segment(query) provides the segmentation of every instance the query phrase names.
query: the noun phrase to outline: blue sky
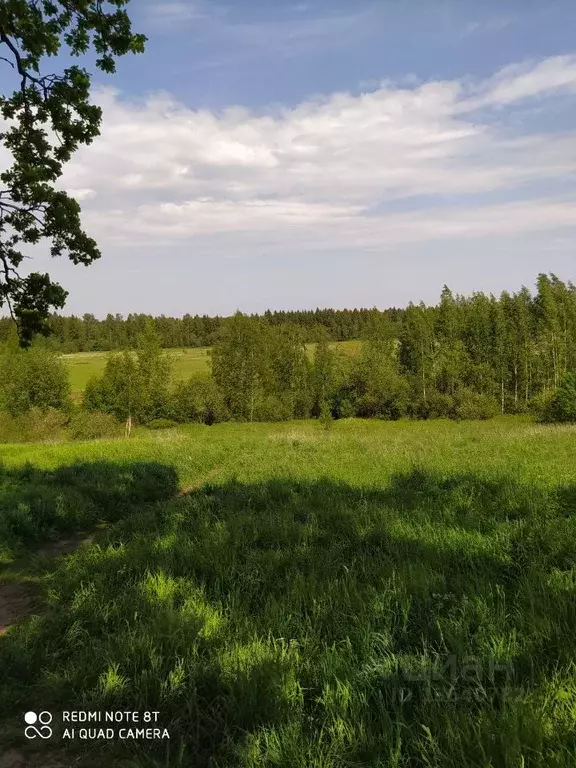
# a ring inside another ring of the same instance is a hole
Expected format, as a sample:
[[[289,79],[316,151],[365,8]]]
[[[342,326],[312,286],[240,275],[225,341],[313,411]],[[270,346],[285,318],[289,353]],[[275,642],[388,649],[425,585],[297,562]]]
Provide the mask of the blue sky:
[[[104,257],[88,269],[40,257],[34,267],[47,268],[71,292],[65,312],[84,312],[221,313],[324,306],[402,306],[410,300],[435,302],[444,282],[458,292],[511,290],[532,282],[539,271],[553,271],[565,279],[575,279],[576,211],[576,3],[564,1],[496,0],[356,0],[139,2],[131,10],[135,28],[150,37],[146,55],[123,59],[114,78],[97,75],[95,97],[105,109],[102,137],[75,156],[62,183],[82,201],[86,229],[99,240]]]

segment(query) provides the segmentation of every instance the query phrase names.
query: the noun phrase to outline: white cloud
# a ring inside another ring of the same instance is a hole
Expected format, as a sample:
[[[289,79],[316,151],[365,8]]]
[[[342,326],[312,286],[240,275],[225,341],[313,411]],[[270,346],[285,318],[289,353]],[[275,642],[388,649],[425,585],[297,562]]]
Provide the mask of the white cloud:
[[[505,29],[513,23],[513,18],[506,16],[497,16],[481,22],[479,21],[470,21],[465,26],[461,37],[464,38],[471,35],[484,33],[489,34],[497,33]]]
[[[468,107],[505,105],[529,98],[561,92],[576,93],[576,55],[563,55],[549,58],[535,64],[515,64],[504,68],[492,78],[485,82],[479,90],[477,102],[473,101],[468,104]]]
[[[79,201],[90,199],[95,197],[97,193],[93,189],[87,188],[76,189],[74,188],[67,188],[67,193]]]
[[[526,182],[553,185],[554,181],[576,171],[576,132],[514,135],[502,122],[481,122],[476,109],[509,105],[527,98],[576,88],[576,56],[562,56],[527,66],[510,66],[484,82],[473,86],[455,81],[429,82],[410,88],[383,82],[374,92],[357,95],[338,93],[289,108],[257,114],[239,106],[218,113],[189,109],[166,94],[155,95],[142,102],[127,102],[111,89],[98,95],[104,110],[102,136],[76,156],[66,172],[65,186],[83,197],[86,226],[102,243],[167,242],[236,234],[245,246],[274,236],[288,254],[295,246],[315,248],[373,248],[440,237],[503,236],[576,225],[574,199],[542,194],[541,199],[504,205],[460,206],[449,212],[375,213],[380,203],[416,195],[462,195],[510,190]]]

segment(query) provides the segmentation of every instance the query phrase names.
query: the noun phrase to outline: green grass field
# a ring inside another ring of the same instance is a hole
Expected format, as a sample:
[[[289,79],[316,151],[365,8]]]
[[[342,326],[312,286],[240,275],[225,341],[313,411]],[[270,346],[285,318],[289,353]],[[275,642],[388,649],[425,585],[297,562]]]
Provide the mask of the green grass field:
[[[64,355],[62,357],[68,367],[72,393],[77,394],[83,391],[90,378],[102,374],[109,354],[105,352],[90,352]],[[209,348],[187,348],[167,350],[173,364],[173,371],[175,379],[180,380],[186,379],[195,374],[209,371]]]
[[[0,597],[21,592],[22,617],[0,635],[0,748],[22,758],[25,766],[189,766],[207,768],[534,768],[572,768],[576,763],[576,426],[537,426],[527,419],[510,417],[487,422],[336,422],[329,431],[314,423],[196,425],[163,432],[137,431],[134,439],[108,442],[0,445]],[[62,710],[158,710],[158,725],[169,730],[170,740],[62,740]],[[40,745],[24,738],[23,712],[41,709],[54,713],[54,735]],[[66,557],[38,556],[40,545],[94,531],[96,539]]]
[[[102,375],[109,352],[88,352],[62,355],[62,357],[68,367],[73,395],[77,395],[83,391],[89,379],[96,375]],[[176,380],[184,380],[195,374],[209,371],[210,360],[208,347],[198,348],[191,347],[183,349],[172,349],[167,351],[173,362],[173,372]],[[341,353],[347,355],[356,354],[360,344],[354,340],[345,342],[336,342],[332,346]],[[310,344],[307,346],[310,356],[313,352],[314,345]]]

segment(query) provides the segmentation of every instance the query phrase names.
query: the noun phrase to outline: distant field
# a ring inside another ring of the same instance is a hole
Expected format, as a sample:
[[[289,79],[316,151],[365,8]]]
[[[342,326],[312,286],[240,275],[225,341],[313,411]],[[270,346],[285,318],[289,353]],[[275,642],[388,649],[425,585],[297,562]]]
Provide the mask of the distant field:
[[[506,417],[487,422],[393,422],[341,420],[326,431],[316,422],[198,425],[157,432],[138,429],[132,438],[84,443],[0,445],[0,765],[69,768],[569,768],[576,766],[576,476],[576,426],[538,426],[526,418]],[[98,739],[63,740],[63,711],[158,711],[158,724],[171,738],[134,741],[118,734]],[[54,713],[54,735],[43,744],[25,742],[23,712],[42,710]],[[75,534],[85,541],[76,553],[59,558],[37,556],[41,546],[65,552]]]
[[[78,394],[82,392],[90,378],[103,372],[109,352],[89,352],[63,355],[62,357],[69,369],[70,380],[73,394]],[[208,347],[192,347],[183,349],[172,349],[167,351],[173,361],[173,369],[175,378],[179,380],[186,379],[195,374],[209,371],[210,359]],[[356,354],[359,348],[359,341],[347,341],[334,343],[332,346],[343,354],[350,355]],[[315,345],[310,343],[307,347],[311,355]]]
[[[110,353],[106,352],[91,352],[70,354],[62,356],[69,369],[70,380],[73,394],[82,392],[91,377],[102,374],[108,357]],[[209,371],[209,361],[208,348],[187,348],[185,349],[172,349],[167,351],[173,361],[173,370],[175,378],[180,380],[185,379],[194,374]]]

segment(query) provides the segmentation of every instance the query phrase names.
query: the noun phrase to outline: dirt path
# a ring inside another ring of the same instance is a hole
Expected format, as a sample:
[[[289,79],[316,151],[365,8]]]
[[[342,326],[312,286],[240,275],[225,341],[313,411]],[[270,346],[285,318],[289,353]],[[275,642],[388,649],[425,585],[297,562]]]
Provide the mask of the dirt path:
[[[38,604],[38,593],[30,583],[13,579],[0,582],[0,636],[19,620],[31,615]],[[52,558],[73,553],[81,547],[90,545],[94,540],[94,536],[83,534],[76,537],[46,543],[37,549],[33,555]],[[0,768],[2,768],[2,764],[0,760]]]
[[[8,582],[0,585],[0,636],[15,622],[31,614],[36,601],[36,597],[32,592],[29,585],[18,582]],[[0,768],[2,764],[0,761]]]

